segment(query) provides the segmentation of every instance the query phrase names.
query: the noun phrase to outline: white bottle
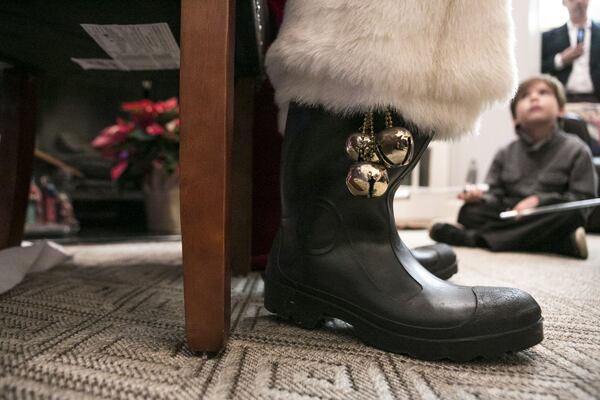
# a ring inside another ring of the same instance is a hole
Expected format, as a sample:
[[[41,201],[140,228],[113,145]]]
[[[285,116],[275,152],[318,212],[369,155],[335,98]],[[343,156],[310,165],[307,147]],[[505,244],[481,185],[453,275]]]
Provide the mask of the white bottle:
[[[466,177],[466,184],[470,184],[473,185],[477,183],[477,178],[478,172],[477,163],[475,159],[471,159],[468,169]]]

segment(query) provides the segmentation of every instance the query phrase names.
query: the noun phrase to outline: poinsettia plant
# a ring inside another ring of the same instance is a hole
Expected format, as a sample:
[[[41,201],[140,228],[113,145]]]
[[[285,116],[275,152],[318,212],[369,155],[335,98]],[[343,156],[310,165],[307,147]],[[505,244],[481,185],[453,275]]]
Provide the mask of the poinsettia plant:
[[[103,156],[110,159],[114,162],[111,172],[112,181],[122,180],[126,178],[139,179],[157,168],[161,168],[169,175],[177,172],[179,157],[179,107],[177,98],[173,97],[167,100],[154,102],[147,99],[131,102],[121,103],[120,114],[115,123],[103,129],[92,143],[93,147],[100,151]]]

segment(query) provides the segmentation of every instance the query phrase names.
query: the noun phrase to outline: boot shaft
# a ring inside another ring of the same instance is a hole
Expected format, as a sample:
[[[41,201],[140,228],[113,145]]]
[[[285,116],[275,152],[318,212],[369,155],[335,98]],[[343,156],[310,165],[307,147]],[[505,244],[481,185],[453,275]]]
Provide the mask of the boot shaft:
[[[374,198],[354,197],[347,188],[345,180],[347,172],[353,162],[345,152],[346,140],[350,134],[359,130],[363,120],[363,115],[342,116],[330,113],[322,109],[292,105],[289,110],[283,150],[281,179],[282,217],[280,231],[272,249],[267,274],[278,273],[273,265],[279,265],[290,278],[314,284],[319,281],[342,277],[354,270],[364,271],[382,292],[395,293],[400,292],[407,296],[421,289],[403,268],[390,276],[387,270],[397,264],[397,259],[410,253],[400,241],[395,224],[392,205],[394,193],[402,178],[415,166],[430,140],[427,136],[415,136],[416,147],[413,159],[407,166],[389,169],[390,183],[387,193],[383,196]],[[422,268],[411,257],[404,268],[414,269],[417,275]]]
[[[410,127],[414,137],[415,149],[413,159],[405,166],[388,169],[389,187],[383,196],[374,198],[356,197],[349,192],[345,180],[349,169],[354,163],[345,152],[346,141],[350,134],[358,132],[363,121],[363,114],[343,115],[330,113],[321,108],[300,106],[292,104],[289,110],[283,149],[281,180],[282,218],[303,224],[299,229],[303,236],[314,238],[333,235],[329,231],[335,225],[331,215],[322,215],[323,208],[333,208],[347,230],[353,226],[360,227],[355,234],[360,241],[388,241],[392,233],[396,231],[393,215],[393,204],[394,194],[402,179],[414,168],[430,141],[430,137],[416,133],[415,127]],[[375,131],[385,128],[383,114],[375,117]],[[396,114],[393,119],[400,126],[407,126]]]

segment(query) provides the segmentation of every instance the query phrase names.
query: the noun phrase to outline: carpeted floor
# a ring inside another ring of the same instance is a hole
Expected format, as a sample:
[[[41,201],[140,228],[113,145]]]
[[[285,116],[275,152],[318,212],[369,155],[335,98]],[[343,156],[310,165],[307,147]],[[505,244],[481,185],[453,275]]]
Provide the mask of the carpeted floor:
[[[279,320],[262,308],[262,281],[258,273],[232,282],[232,335],[228,346],[220,355],[211,358],[191,354],[184,344],[181,270],[178,264],[180,247],[177,243],[68,248],[75,253],[72,263],[47,272],[31,275],[20,285],[0,297],[0,399],[368,399],[600,399],[600,235],[588,239],[591,252],[590,260],[582,261],[544,255],[494,254],[481,250],[457,249],[460,273],[452,279],[456,283],[517,286],[530,292],[541,304],[545,319],[545,341],[534,348],[493,361],[478,361],[462,364],[447,362],[424,362],[366,347],[354,338],[350,327],[340,322],[333,322],[318,330],[304,330]],[[403,236],[410,245],[427,243],[424,231],[411,231]]]

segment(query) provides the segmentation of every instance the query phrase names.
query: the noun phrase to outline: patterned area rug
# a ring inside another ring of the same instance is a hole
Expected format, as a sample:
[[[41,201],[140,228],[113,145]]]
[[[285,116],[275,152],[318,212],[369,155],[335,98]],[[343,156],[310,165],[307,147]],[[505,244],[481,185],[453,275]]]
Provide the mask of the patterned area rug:
[[[426,362],[369,348],[356,340],[351,327],[339,321],[334,321],[317,330],[306,330],[290,325],[267,312],[262,306],[262,281],[258,273],[232,281],[232,336],[227,348],[217,356],[193,355],[184,343],[181,267],[172,265],[132,262],[118,264],[85,262],[87,247],[71,248],[77,254],[72,263],[47,272],[31,275],[21,284],[0,297],[0,399],[418,399],[600,399],[600,307],[597,302],[600,279],[600,237],[590,237],[591,258],[585,262],[545,255],[494,254],[481,250],[457,249],[461,269],[452,281],[460,283],[517,286],[529,291],[540,303],[544,312],[546,340],[534,348],[493,361],[478,361],[462,364],[447,362]],[[425,236],[422,232],[407,235],[409,242],[420,244]],[[103,254],[114,254],[114,248],[103,247]]]

